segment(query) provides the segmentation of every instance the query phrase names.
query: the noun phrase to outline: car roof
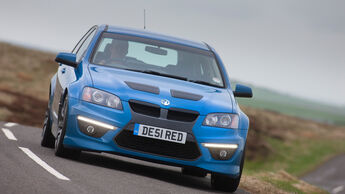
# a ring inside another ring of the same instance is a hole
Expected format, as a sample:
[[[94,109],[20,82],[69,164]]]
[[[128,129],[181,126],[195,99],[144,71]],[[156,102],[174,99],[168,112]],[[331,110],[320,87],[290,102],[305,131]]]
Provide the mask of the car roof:
[[[132,28],[115,26],[105,25],[100,25],[101,29],[104,29],[104,31],[108,32],[135,36],[152,39],[164,41],[178,44],[188,46],[205,50],[209,50],[208,46],[205,43],[188,40],[171,36],[161,34],[147,31],[145,30],[141,30]]]

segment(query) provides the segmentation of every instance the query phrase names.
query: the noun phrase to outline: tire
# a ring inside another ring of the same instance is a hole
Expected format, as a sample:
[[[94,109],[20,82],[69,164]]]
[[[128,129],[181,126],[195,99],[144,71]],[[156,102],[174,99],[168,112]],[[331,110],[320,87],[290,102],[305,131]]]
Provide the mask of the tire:
[[[55,154],[56,156],[72,158],[77,159],[79,156],[81,152],[80,150],[69,149],[64,147],[63,142],[65,136],[67,124],[68,116],[68,99],[67,94],[62,103],[62,105],[59,109],[58,122],[58,130],[57,135],[55,139]]]
[[[49,105],[45,113],[44,123],[43,124],[41,138],[41,146],[50,148],[54,148],[55,139],[51,132],[51,121]]]
[[[244,162],[245,154],[245,150],[242,156],[240,167],[240,173],[238,177],[236,178],[232,178],[228,176],[219,174],[212,173],[211,176],[211,185],[213,189],[218,190],[230,192],[235,192],[237,189],[239,185],[242,173]]]

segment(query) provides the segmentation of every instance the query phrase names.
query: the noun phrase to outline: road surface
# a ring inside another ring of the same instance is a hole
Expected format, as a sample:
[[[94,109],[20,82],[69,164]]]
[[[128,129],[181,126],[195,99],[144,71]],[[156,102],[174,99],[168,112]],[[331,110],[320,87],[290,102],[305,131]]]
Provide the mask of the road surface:
[[[182,175],[179,168],[156,164],[109,154],[103,154],[84,152],[78,160],[61,158],[54,155],[53,149],[40,147],[40,137],[41,129],[37,128],[8,123],[0,122],[0,193],[4,194],[11,193],[75,193],[79,194],[86,193],[220,193],[212,190],[210,186],[210,177],[202,178]],[[238,188],[237,193],[247,193]]]
[[[321,188],[322,188],[333,194],[345,194],[345,154],[343,154],[335,157],[328,161],[312,172],[305,175],[302,179]]]

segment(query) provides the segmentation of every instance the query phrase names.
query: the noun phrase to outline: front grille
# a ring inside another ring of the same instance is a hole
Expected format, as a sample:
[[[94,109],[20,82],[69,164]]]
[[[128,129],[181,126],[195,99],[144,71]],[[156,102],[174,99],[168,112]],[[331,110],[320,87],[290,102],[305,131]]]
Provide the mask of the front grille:
[[[179,109],[169,109],[168,112],[167,119],[169,120],[173,120],[187,122],[193,122],[197,118],[199,114],[197,112],[185,110]]]
[[[130,100],[129,103],[132,110],[137,113],[142,114],[149,116],[158,117],[160,116],[160,107],[157,105],[140,101],[132,100]]]
[[[114,139],[117,144],[122,147],[125,148],[138,151],[164,156],[185,160],[195,160],[201,155],[197,145],[195,141],[187,141],[191,138],[187,138],[186,144],[182,144],[171,142],[155,139],[133,135],[133,131],[128,129],[123,129]],[[192,136],[190,133],[188,136]]]
[[[161,111],[162,109],[158,105],[146,102],[134,100],[129,100],[129,104],[132,110],[136,113],[137,113],[153,117],[157,117],[157,118],[161,116]],[[169,109],[168,109],[168,113],[166,115],[166,119],[170,120],[186,122],[193,122],[198,118],[199,114],[198,112],[189,110],[175,108],[171,108]],[[167,109],[163,109],[163,110],[167,110]]]

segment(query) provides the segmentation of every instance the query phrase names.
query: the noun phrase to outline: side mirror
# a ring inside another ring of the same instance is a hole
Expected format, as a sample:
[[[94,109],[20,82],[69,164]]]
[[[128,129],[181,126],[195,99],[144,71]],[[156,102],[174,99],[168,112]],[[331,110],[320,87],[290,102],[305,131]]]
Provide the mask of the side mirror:
[[[56,62],[64,64],[70,66],[75,67],[73,68],[77,67],[76,56],[76,54],[68,53],[58,53],[55,59]]]
[[[155,54],[165,56],[167,55],[167,50],[159,48],[159,47],[146,46],[145,49],[145,51]]]
[[[237,84],[235,90],[236,91],[233,91],[234,96],[237,97],[242,97],[249,98],[253,97],[252,89],[249,87],[239,84]]]

